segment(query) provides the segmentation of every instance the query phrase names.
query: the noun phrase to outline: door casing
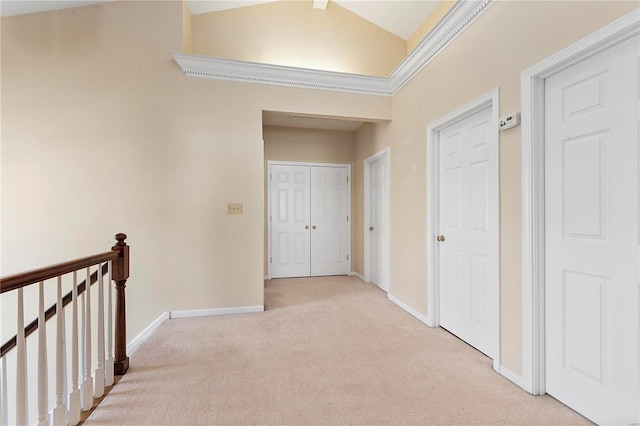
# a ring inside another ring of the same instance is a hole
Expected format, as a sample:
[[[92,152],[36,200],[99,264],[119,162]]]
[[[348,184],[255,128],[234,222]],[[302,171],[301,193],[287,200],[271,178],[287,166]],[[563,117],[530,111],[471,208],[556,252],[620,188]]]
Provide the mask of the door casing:
[[[382,208],[385,216],[385,229],[383,230],[385,245],[382,251],[382,260],[384,271],[383,276],[385,281],[379,286],[388,293],[390,291],[389,270],[389,229],[390,207],[390,148],[386,148],[368,157],[364,161],[364,261],[364,282],[371,282],[372,275],[371,270],[371,241],[369,229],[369,225],[371,220],[371,167],[374,162],[383,158],[387,158],[386,167],[387,187],[386,185],[385,203]]]
[[[439,252],[436,239],[440,220],[439,216],[440,202],[439,189],[440,185],[439,178],[440,169],[439,164],[440,155],[439,144],[439,131],[489,106],[492,110],[492,131],[497,137],[496,150],[497,165],[499,169],[499,138],[498,131],[499,109],[499,88],[495,88],[455,111],[427,126],[427,233],[426,237],[427,253],[427,299],[428,306],[427,325],[434,327],[440,326],[440,312],[439,301],[440,297],[439,278]],[[496,300],[498,309],[495,321],[496,341],[497,346],[494,350],[493,367],[495,371],[500,372],[500,283],[498,282],[493,296]],[[491,207],[497,209],[498,224],[500,224],[499,202],[500,198],[499,186],[500,176],[497,169],[497,176],[498,188],[496,188],[498,205]],[[498,229],[497,254],[498,269],[500,264],[499,257],[499,231]]]
[[[521,73],[522,149],[522,246],[523,340],[522,388],[533,395],[541,395],[545,393],[545,305],[544,260],[545,256],[544,223],[545,216],[544,193],[545,178],[544,157],[544,97],[545,79],[640,33],[640,14],[635,10],[630,13],[526,70]]]
[[[349,225],[348,242],[347,246],[348,250],[348,257],[349,271],[352,271],[351,234],[352,230],[351,225],[352,221],[351,206],[351,164],[325,163],[303,162],[268,160],[267,165],[267,215],[267,274],[266,279],[272,279],[272,263],[269,261],[272,257],[272,223],[270,219],[272,213],[271,190],[272,192],[271,183],[269,177],[272,173],[272,165],[285,165],[300,166],[323,167],[342,167],[347,168],[349,180],[348,201],[348,209]]]

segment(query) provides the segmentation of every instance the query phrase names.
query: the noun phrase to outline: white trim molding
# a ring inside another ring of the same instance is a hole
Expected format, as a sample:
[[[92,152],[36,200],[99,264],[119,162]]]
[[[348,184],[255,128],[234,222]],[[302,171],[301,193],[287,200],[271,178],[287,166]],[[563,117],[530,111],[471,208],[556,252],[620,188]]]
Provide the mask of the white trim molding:
[[[431,326],[428,322],[428,318],[424,315],[420,313],[416,310],[392,295],[388,293],[387,297],[390,301],[426,325]]]
[[[488,107],[492,107],[492,131],[496,138],[497,162],[497,206],[497,219],[498,227],[500,222],[499,207],[500,202],[499,145],[499,132],[498,128],[499,116],[499,88],[495,88],[442,118],[432,123],[427,126],[427,162],[427,210],[428,214],[426,227],[427,231],[426,239],[427,265],[428,270],[427,281],[427,298],[428,306],[427,325],[434,327],[440,327],[440,289],[438,277],[439,271],[439,254],[436,244],[436,238],[439,233],[440,212],[439,195],[440,188],[439,175],[440,171],[439,162],[440,155],[438,142],[439,131]],[[495,290],[496,305],[497,309],[495,322],[492,326],[496,334],[493,358],[493,369],[499,372],[500,362],[500,284],[498,281]],[[500,248],[499,229],[496,234],[497,260],[497,276],[500,276],[499,270],[500,266],[499,259]]]
[[[466,29],[496,1],[494,0],[458,0],[442,19],[388,77],[379,77],[259,63],[179,53],[172,53],[173,58],[186,76],[292,87],[384,96],[393,96],[446,47],[451,42]]]
[[[523,381],[522,377],[516,374],[507,368],[505,366],[501,365],[499,371],[500,375],[504,377],[512,382],[521,388],[523,387]]]
[[[155,320],[148,326],[139,334],[128,343],[126,347],[127,352],[130,356],[159,326],[170,318],[169,312],[164,312]]]
[[[355,271],[353,271],[349,273],[349,276],[353,276],[357,278],[363,282],[367,283],[367,282],[361,274]]]
[[[234,314],[253,313],[264,312],[264,305],[257,305],[255,306],[245,306],[239,307],[217,308],[205,309],[191,310],[169,311],[169,319],[191,318],[207,316],[212,316]]]
[[[545,394],[545,364],[544,283],[544,142],[544,89],[545,79],[640,33],[640,17],[639,8],[521,73],[522,149],[522,244],[523,344],[522,387],[532,395]]]

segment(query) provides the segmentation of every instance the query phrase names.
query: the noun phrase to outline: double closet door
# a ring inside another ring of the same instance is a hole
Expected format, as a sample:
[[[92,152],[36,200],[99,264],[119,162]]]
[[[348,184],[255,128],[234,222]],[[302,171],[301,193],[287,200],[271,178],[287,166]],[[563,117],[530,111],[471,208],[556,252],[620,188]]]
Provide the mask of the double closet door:
[[[270,235],[270,278],[340,275],[348,274],[350,270],[350,200],[349,165],[337,165],[279,164],[275,163],[270,165],[269,175],[270,183],[270,208],[269,217],[271,230]]]

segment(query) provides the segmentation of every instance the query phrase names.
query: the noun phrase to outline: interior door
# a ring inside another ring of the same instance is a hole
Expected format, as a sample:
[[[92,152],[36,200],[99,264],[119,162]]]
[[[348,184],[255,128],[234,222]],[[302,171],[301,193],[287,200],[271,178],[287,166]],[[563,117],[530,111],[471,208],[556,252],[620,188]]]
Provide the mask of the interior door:
[[[387,163],[388,159],[386,155],[385,156],[371,163],[370,175],[371,179],[370,186],[370,223],[369,227],[370,237],[371,275],[371,282],[375,284],[383,290],[388,291],[388,281],[386,278],[386,266],[384,262],[383,250],[387,247],[385,232],[387,221],[386,215],[388,178],[387,173]]]
[[[639,420],[640,380],[639,371],[639,262],[638,255],[639,233],[638,195],[639,69],[640,38],[636,36],[547,79],[545,85],[545,329],[546,391],[553,396],[598,424],[637,424]]]
[[[350,195],[349,168],[345,166],[312,166],[305,164],[272,164],[270,170],[270,186],[271,210],[270,215],[271,237],[271,278],[341,275],[350,273]]]
[[[282,277],[297,277],[310,276],[310,170],[308,166],[286,165],[272,165],[271,170],[271,230],[271,276],[275,278]]]
[[[498,230],[497,137],[491,124],[492,110],[490,106],[439,131],[439,240],[440,325],[490,357],[494,357],[497,349],[498,287]]]
[[[348,168],[323,166],[311,168],[311,276],[337,275],[348,274],[350,268],[349,255],[350,251],[349,196]]]

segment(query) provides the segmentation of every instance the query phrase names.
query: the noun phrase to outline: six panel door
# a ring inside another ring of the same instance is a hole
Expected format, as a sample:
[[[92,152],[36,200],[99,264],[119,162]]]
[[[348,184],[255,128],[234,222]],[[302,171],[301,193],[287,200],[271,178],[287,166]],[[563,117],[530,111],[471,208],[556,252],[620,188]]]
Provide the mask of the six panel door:
[[[492,358],[496,355],[498,334],[498,245],[497,140],[491,124],[492,111],[490,106],[439,131],[439,180],[439,230],[443,241],[438,242],[439,251],[440,325],[460,338]]]
[[[271,168],[271,278],[335,275],[349,274],[350,270],[349,254],[350,250],[349,194],[348,167],[317,166],[284,164],[273,164]]]
[[[639,228],[638,192],[639,136],[639,64],[640,38],[637,36],[547,79],[545,85],[545,327],[546,391],[598,424],[636,424],[639,420],[640,381],[639,372],[639,266],[638,262]]]

